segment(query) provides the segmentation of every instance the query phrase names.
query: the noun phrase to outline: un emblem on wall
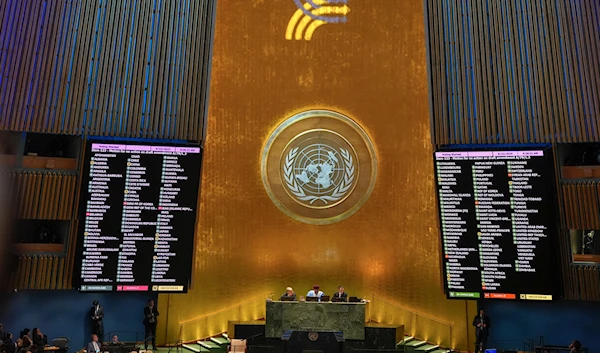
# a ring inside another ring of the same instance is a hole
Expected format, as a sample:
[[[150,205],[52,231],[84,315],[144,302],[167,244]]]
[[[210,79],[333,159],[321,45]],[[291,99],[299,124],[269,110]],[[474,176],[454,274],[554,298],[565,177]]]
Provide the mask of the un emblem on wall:
[[[290,217],[306,223],[317,224],[330,224],[344,219],[355,213],[366,201],[371,193],[376,179],[377,162],[373,144],[364,130],[350,118],[336,112],[323,110],[315,110],[301,113],[289,118],[276,128],[265,144],[261,164],[262,179],[268,194],[275,204]]]

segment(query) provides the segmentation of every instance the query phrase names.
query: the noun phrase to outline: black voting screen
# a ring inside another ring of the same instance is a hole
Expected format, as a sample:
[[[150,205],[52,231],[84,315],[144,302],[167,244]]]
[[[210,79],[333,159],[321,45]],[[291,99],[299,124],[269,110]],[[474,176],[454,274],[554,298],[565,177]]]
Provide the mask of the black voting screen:
[[[198,147],[157,144],[129,144],[98,142],[89,142],[86,149],[81,188],[78,243],[78,266],[74,284],[81,292],[115,291],[120,292],[144,292],[186,293],[191,273],[202,150]]]
[[[546,149],[533,150],[457,151],[439,151],[434,154],[442,240],[445,288],[448,298],[463,299],[553,300],[556,273],[554,245],[556,230],[555,201],[553,191],[550,151]]]

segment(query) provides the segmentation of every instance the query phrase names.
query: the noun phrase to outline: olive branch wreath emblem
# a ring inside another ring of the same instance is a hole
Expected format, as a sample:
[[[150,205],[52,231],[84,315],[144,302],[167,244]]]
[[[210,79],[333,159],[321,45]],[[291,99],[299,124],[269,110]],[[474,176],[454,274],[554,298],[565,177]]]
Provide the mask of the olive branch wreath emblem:
[[[295,197],[302,201],[308,201],[312,204],[317,201],[321,201],[326,205],[330,202],[336,202],[343,198],[351,187],[355,177],[355,169],[352,157],[348,151],[342,148],[339,149],[344,163],[344,176],[341,182],[333,191],[330,195],[317,196],[313,195],[307,195],[305,191],[300,184],[296,181],[293,169],[294,164],[299,148],[297,147],[290,150],[285,159],[284,170],[284,175],[285,183],[288,188]]]

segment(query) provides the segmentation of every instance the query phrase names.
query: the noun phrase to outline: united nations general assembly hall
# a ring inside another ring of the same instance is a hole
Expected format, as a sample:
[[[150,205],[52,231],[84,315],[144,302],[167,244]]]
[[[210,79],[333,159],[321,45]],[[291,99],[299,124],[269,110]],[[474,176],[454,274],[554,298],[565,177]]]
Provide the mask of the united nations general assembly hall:
[[[0,353],[600,353],[600,1],[589,0],[0,0]]]

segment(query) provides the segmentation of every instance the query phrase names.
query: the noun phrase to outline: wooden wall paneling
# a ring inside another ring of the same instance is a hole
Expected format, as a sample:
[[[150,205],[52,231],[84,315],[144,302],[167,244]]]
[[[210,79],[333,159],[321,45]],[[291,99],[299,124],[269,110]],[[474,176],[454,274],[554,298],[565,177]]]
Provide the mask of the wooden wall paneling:
[[[153,100],[152,101],[152,113],[151,118],[146,125],[146,136],[155,137],[155,133],[158,129],[158,124],[160,120],[162,103],[165,97],[163,90],[166,77],[166,68],[165,68],[167,61],[165,57],[169,55],[169,36],[171,29],[169,26],[170,20],[169,18],[170,12],[169,12],[172,2],[161,2],[162,6],[161,13],[167,14],[160,22],[158,33],[155,35],[158,37],[157,46],[158,47],[156,63],[156,68],[155,66],[157,80],[156,85],[156,92]]]
[[[579,293],[579,289],[577,271],[577,266],[570,266],[571,276],[573,280],[572,286],[571,287],[572,297],[566,299],[575,300],[580,300],[581,298],[580,294]]]
[[[10,85],[9,84],[12,78],[8,73],[10,69],[9,68],[12,56],[6,55],[1,55],[0,60],[2,74],[5,78],[0,84],[0,104],[2,108],[3,114],[0,114],[0,118],[2,122],[1,130],[9,130],[12,121],[6,112],[8,108],[7,107],[9,101],[7,97]],[[7,24],[5,27],[12,28],[7,25],[10,24],[14,24],[18,17],[16,9],[20,6],[24,6],[24,2],[2,2],[3,6],[7,12],[2,16],[3,22]],[[11,31],[4,29],[0,34],[2,37],[1,48],[11,47],[11,41],[16,39],[16,35],[12,35]]]
[[[600,217],[599,204],[600,204],[596,190],[597,183],[593,182],[587,182],[585,189],[586,199],[588,206],[586,209],[586,214],[588,219],[588,223],[591,229],[600,229]]]
[[[438,76],[440,79],[434,87],[441,87],[437,89],[438,95],[432,99],[440,102],[439,107],[439,117],[443,120],[441,121],[449,120],[447,117],[449,109],[448,105],[449,101],[443,98],[448,96],[446,82],[441,78],[446,78],[445,70],[446,66],[446,53],[444,49],[445,45],[445,35],[446,22],[442,14],[445,8],[442,1],[436,1],[433,6],[435,17],[433,22],[434,26],[432,27],[438,29],[438,47],[430,49],[430,52],[436,51],[439,60],[435,62],[438,69]],[[439,131],[440,140],[439,144],[449,144],[449,128],[450,124],[438,124],[435,118],[433,125],[436,130]],[[445,115],[447,119],[443,119]]]
[[[65,51],[66,59],[62,68],[63,72],[68,72],[67,82],[61,85],[57,105],[56,116],[64,125],[63,133],[74,134],[81,132],[86,134],[87,132],[84,122],[86,112],[83,111],[83,107],[84,87],[86,87],[89,74],[89,65],[90,61],[86,59],[90,53],[89,49],[92,41],[92,35],[85,35],[91,32],[94,24],[97,18],[93,12],[95,5],[92,1],[83,1],[73,4],[74,9],[71,7],[72,20],[69,24],[68,39],[68,49]],[[58,125],[53,128],[53,133],[59,133]],[[80,127],[83,131],[78,131]]]
[[[129,58],[123,56],[127,49],[125,45],[131,37],[131,27],[138,21],[139,11],[139,5],[134,7],[126,5],[132,5],[132,3],[124,3],[111,10],[111,22],[113,25],[106,24],[105,27],[107,31],[111,32],[112,38],[111,52],[106,54],[105,60],[107,61],[104,71],[110,71],[110,80],[108,74],[106,78],[104,93],[104,97],[99,100],[106,103],[102,105],[103,110],[99,115],[102,119],[102,125],[100,129],[103,135],[109,136],[115,132],[119,133],[121,130],[119,125],[121,118],[127,115],[125,110],[117,110],[119,101],[128,94],[130,88],[127,82],[131,76],[129,70],[130,63]],[[141,57],[134,48],[133,53],[141,61]],[[113,30],[119,27],[123,29],[119,31]],[[126,80],[125,84],[122,80]]]
[[[94,37],[95,25],[98,20],[98,17],[95,11],[96,7],[95,3],[91,1],[80,1],[76,7],[76,11],[73,22],[70,26],[70,46],[69,59],[63,69],[69,72],[68,84],[61,86],[61,95],[59,99],[59,115],[61,120],[65,119],[66,133],[72,134],[81,133],[88,134],[87,123],[87,119],[90,113],[84,109],[84,104],[90,77],[90,67],[93,63],[93,53],[91,49]],[[67,68],[72,65],[72,69]]]
[[[44,60],[40,66],[38,89],[35,93],[39,99],[36,104],[36,108],[32,112],[32,124],[31,131],[45,131],[47,128],[47,124],[45,124],[45,118],[49,108],[46,104],[48,97],[48,92],[52,89],[43,89],[43,86],[52,84],[51,81],[52,68],[56,59],[58,47],[58,37],[61,25],[64,20],[62,14],[64,6],[67,1],[54,1],[46,5],[49,7],[49,14],[46,20],[45,27],[49,28],[48,35],[44,37],[44,42],[40,56],[44,58],[47,57],[55,60]]]
[[[35,285],[32,287],[35,289],[42,289],[43,287],[44,278],[46,273],[46,256],[35,256],[38,260],[38,268],[35,279],[36,279]]]
[[[187,69],[190,75],[193,75],[193,66],[190,65],[189,58],[193,53],[192,44],[191,46],[193,36],[191,29],[193,26],[196,13],[195,8],[198,2],[192,1],[188,4],[187,18],[188,17],[187,23],[180,29],[190,33],[182,41],[181,45],[188,54],[185,61],[180,61],[180,69],[182,73]],[[190,94],[192,90],[190,86],[188,86],[187,75],[180,75],[180,87],[185,87],[188,89],[181,89],[177,97],[176,106],[177,108],[176,113],[178,117],[189,117],[186,102],[186,97]],[[182,124],[176,124],[173,128],[174,135],[178,136],[183,133],[183,129],[187,128],[193,131],[193,123],[197,119],[188,119],[189,124],[187,127]]]
[[[13,171],[6,174],[12,189],[13,195],[12,200],[17,208],[17,217],[23,219],[34,219],[67,220],[71,219],[71,213],[74,203],[77,176],[73,174],[51,172],[41,172]]]
[[[583,223],[582,216],[578,211],[580,209],[579,202],[578,194],[576,184],[570,184],[569,187],[572,208],[571,217],[571,225],[574,226],[570,229],[577,229],[581,228]]]
[[[57,283],[59,275],[59,268],[60,258],[59,258],[55,256],[53,259],[52,274],[49,285],[49,289],[53,290],[57,289]]]
[[[16,214],[17,217],[25,213],[26,206],[27,202],[27,194],[28,186],[26,176],[25,174],[19,174],[18,176],[20,180],[20,184],[19,197],[17,198],[19,210]]]
[[[70,271],[71,273],[73,268],[69,268],[66,264],[66,258],[62,257],[59,261],[60,261],[57,282],[57,289],[70,289],[71,285],[71,283],[67,281],[67,277]]]
[[[24,179],[26,190],[25,207],[24,211],[23,218],[33,218],[33,211],[32,213],[33,206],[36,202],[39,194],[40,186],[39,184],[41,180],[38,173],[25,173]]]
[[[77,186],[78,186],[77,181],[77,176],[73,175],[68,176],[67,189],[67,193],[66,194],[70,196],[63,199],[64,206],[63,208],[62,219],[73,219],[74,213],[75,211],[76,197],[78,197]]]
[[[47,57],[52,57],[52,45],[56,35],[56,30],[57,24],[53,21],[57,21],[60,18],[57,14],[57,8],[62,6],[64,1],[45,2],[43,11],[44,15],[42,20],[40,33],[45,31],[46,35],[41,35],[36,52],[36,61],[34,74],[32,77],[32,83],[29,92],[31,104],[27,106],[24,119],[28,120],[28,131],[40,131],[41,120],[40,115],[42,115],[44,110],[42,104],[43,100],[38,100],[38,96],[42,94],[44,90],[40,91],[41,87],[49,83],[46,78],[48,74],[48,65],[53,60],[46,60],[42,61],[38,58]]]
[[[28,279],[26,283],[26,289],[31,289],[35,288],[36,277],[38,265],[38,257],[36,256],[31,256],[30,259],[31,266],[29,268],[29,272],[28,270],[27,277]]]
[[[202,94],[201,89],[198,85],[194,85],[194,81],[200,81],[209,77],[204,74],[208,69],[208,65],[202,65],[203,59],[207,44],[197,41],[190,41],[190,48],[191,54],[189,57],[187,65],[192,68],[192,76],[186,78],[186,86],[189,93],[186,108],[185,116],[192,116],[195,112],[200,111],[196,109],[208,107],[204,99],[196,100],[196,97],[200,96],[204,98]],[[207,2],[197,3],[199,2],[192,2],[195,9],[197,9],[194,14],[195,20],[191,22],[190,28],[191,38],[200,37],[205,38],[210,34],[210,30],[207,30],[207,26],[200,25],[213,20],[213,13]],[[192,131],[192,138],[196,140],[201,139],[203,124],[197,120],[193,120],[191,124],[187,128]]]
[[[600,139],[600,102],[598,98],[600,85],[600,45],[596,31],[600,20],[594,14],[600,11],[600,3],[588,0],[576,2],[565,0],[524,1],[520,0],[494,1],[483,4],[458,0],[427,0],[428,41],[430,56],[431,111],[434,143],[438,145],[479,143],[592,142]]]
[[[42,176],[41,188],[39,190],[39,202],[36,206],[37,211],[34,215],[35,218],[44,219],[48,219],[47,211],[49,207],[48,206],[53,195],[51,195],[54,191],[53,178],[52,174],[44,173]]]
[[[562,199],[562,205],[564,221],[564,227],[567,229],[577,229],[581,230],[592,229],[600,229],[600,184],[597,182],[569,182],[560,184]]]
[[[73,270],[77,247],[78,223],[78,219],[74,219],[70,224],[69,235],[69,244],[67,252],[65,261],[66,271],[63,284],[65,288],[71,288]]]
[[[576,18],[579,35],[578,40],[578,50],[582,51],[583,55],[583,63],[584,67],[583,71],[588,74],[582,75],[584,88],[586,94],[586,98],[584,102],[585,112],[585,129],[588,133],[586,141],[598,141],[600,138],[600,132],[597,118],[600,114],[600,105],[598,93],[600,86],[600,73],[596,63],[600,62],[598,54],[597,32],[594,30],[600,23],[593,21],[598,19],[592,14],[594,10],[591,5],[592,1],[588,0],[579,3],[579,11],[583,16]]]
[[[475,98],[471,95],[464,92],[473,92],[473,81],[472,77],[475,69],[471,62],[473,45],[469,43],[469,29],[472,25],[473,16],[469,10],[468,1],[464,0],[460,0],[459,15],[463,20],[459,21],[457,42],[461,54],[459,61],[461,76],[460,96],[463,114],[469,118],[465,123],[465,129],[464,136],[471,140],[478,139],[478,127],[474,108]]]
[[[588,194],[586,190],[587,183],[579,183],[575,185],[576,189],[577,211],[580,219],[580,223],[581,227],[585,228],[589,223],[589,218],[588,214],[589,206],[589,202]]]
[[[66,197],[57,197],[57,206],[55,209],[53,216],[56,219],[71,219],[66,217],[66,206],[70,199],[74,198],[74,193],[70,194],[70,184],[71,176],[67,175],[59,175],[60,181],[59,186],[57,189],[57,193]],[[72,197],[67,197],[66,195],[72,195]]]
[[[441,61],[438,57],[438,49],[440,46],[440,32],[437,28],[442,25],[438,15],[438,7],[442,5],[440,0],[437,4],[427,9],[428,15],[432,20],[427,22],[428,32],[427,44],[429,47],[430,62],[434,62],[437,63]],[[432,96],[430,99],[430,103],[439,96],[439,92],[441,88],[440,73],[440,65],[430,65],[431,81],[430,88]],[[443,141],[440,129],[434,124],[436,123],[432,116],[441,116],[442,114],[441,106],[437,105],[431,104],[432,114],[431,125],[433,141]]]
[[[591,287],[593,292],[594,300],[600,300],[600,272],[598,268],[598,267],[593,266],[591,269],[590,274],[590,279]]]
[[[143,110],[144,96],[149,93],[145,78],[149,73],[147,71],[148,62],[144,60],[139,60],[135,65],[132,81],[131,90],[128,101],[130,105],[131,115],[127,120],[125,126],[125,130],[128,136],[134,136],[136,132],[141,131],[141,116],[146,113]],[[148,1],[143,4],[140,15],[141,20],[137,22],[136,28],[134,33],[141,38],[146,38],[150,37],[151,21],[153,9],[153,2]],[[150,41],[142,41],[140,51],[146,54],[151,50]]]
[[[494,2],[496,10],[493,12],[495,16],[494,23],[494,28],[496,36],[496,60],[498,79],[500,101],[499,102],[500,118],[499,122],[500,126],[500,142],[504,143],[509,142],[514,142],[513,136],[511,116],[509,111],[510,105],[501,103],[510,102],[511,98],[509,93],[508,78],[508,72],[510,63],[506,61],[508,57],[505,46],[508,39],[507,37],[509,29],[505,27],[504,21],[504,9],[507,3],[505,2]]]
[[[593,16],[595,10],[592,5],[593,0],[588,0],[583,2],[582,12],[586,17],[580,21],[580,25],[585,34],[582,39],[582,43],[589,44],[585,46],[580,46],[580,50],[587,51],[587,57],[588,61],[585,72],[590,74],[583,77],[590,78],[589,83],[590,101],[592,109],[588,111],[587,119],[588,123],[588,130],[592,130],[591,141],[598,141],[600,138],[600,123],[597,118],[600,114],[600,99],[599,95],[600,89],[600,69],[596,63],[600,62],[600,44],[597,40],[597,32],[594,28],[600,28],[600,20],[597,16]]]
[[[549,118],[552,118],[555,129],[552,138],[562,142],[565,135],[565,128],[564,119],[560,119],[564,112],[562,107],[561,94],[559,87],[561,79],[558,67],[560,54],[558,50],[556,42],[558,38],[556,31],[557,31],[554,20],[555,14],[553,10],[552,1],[545,0],[541,2],[542,12],[543,20],[545,21],[544,26],[548,30],[545,34],[547,40],[545,43],[545,58],[548,65],[548,69],[547,76],[550,81],[550,89],[552,109],[549,113],[553,115]]]
[[[523,11],[521,2],[512,3],[510,20],[511,22],[511,50],[512,54],[515,59],[515,64],[513,74],[513,89],[516,93],[515,108],[515,112],[518,117],[518,123],[515,125],[518,130],[518,143],[527,142],[530,138],[528,131],[533,131],[532,125],[526,109],[526,103],[528,96],[528,91],[525,86],[525,78],[527,71],[524,59],[526,57],[522,45],[524,42],[524,37],[527,27],[524,22],[521,15]]]
[[[582,125],[582,119],[578,118],[583,114],[581,95],[584,93],[580,91],[581,83],[579,74],[576,71],[579,64],[576,51],[577,49],[575,44],[576,38],[576,28],[572,20],[572,16],[577,14],[572,13],[571,4],[560,2],[559,7],[560,19],[561,23],[565,24],[564,29],[565,35],[563,35],[565,45],[569,47],[565,55],[569,64],[565,66],[568,76],[569,82],[566,89],[572,93],[567,101],[569,109],[574,114],[569,114],[569,120],[572,127],[575,131],[571,134],[574,138],[574,141],[578,142],[587,140],[588,131]],[[582,54],[580,61],[582,65],[585,59]]]
[[[571,265],[572,259],[569,249],[568,245],[569,239],[569,235],[568,231],[559,229],[557,243],[558,241],[559,263],[561,273],[563,286],[564,288],[563,293],[565,298],[570,297],[571,283],[572,281],[569,270]]]
[[[41,6],[40,2],[28,2],[22,10],[23,12],[20,16],[20,25],[23,29],[19,31],[18,48],[18,56],[22,58],[16,66],[17,77],[24,78],[16,81],[11,89],[10,101],[15,102],[8,110],[9,116],[17,117],[16,122],[16,130],[23,131],[26,127],[26,119],[23,119],[20,110],[24,96],[24,91],[30,78],[24,76],[33,63],[31,52],[37,37],[36,30],[39,26],[40,19],[39,12]]]
[[[593,267],[591,266],[586,266],[584,269],[584,277],[583,282],[584,280],[586,293],[588,299],[586,300],[596,300],[595,296],[594,295],[594,291],[592,287],[592,279]]]
[[[56,276],[55,265],[57,261],[58,257],[56,256],[50,256],[49,259],[48,266],[48,270],[47,272],[48,274],[45,285],[45,289],[49,290],[51,288],[53,280]]]
[[[19,289],[26,289],[27,287],[28,280],[30,276],[31,264],[31,257],[27,256],[23,256],[25,257],[22,257],[23,264],[21,273],[20,278]]]
[[[43,268],[43,269],[41,273],[41,278],[38,289],[47,289],[46,285],[52,273],[51,272],[51,264],[52,258],[48,256],[42,256]]]
[[[524,56],[522,60],[522,65],[528,71],[524,77],[525,82],[523,86],[529,99],[525,111],[529,118],[529,126],[528,136],[530,141],[537,143],[541,142],[542,128],[542,121],[538,117],[542,114],[540,110],[539,83],[537,79],[538,65],[537,53],[534,52],[536,46],[534,28],[534,20],[532,16],[532,5],[530,1],[525,1],[521,3],[523,14],[522,25],[524,30],[523,37],[521,44]]]
[[[176,61],[178,52],[176,45],[174,36],[178,33],[177,27],[178,23],[175,22],[176,15],[179,11],[178,7],[185,2],[180,1],[178,2],[167,2],[167,27],[165,43],[166,47],[164,51],[168,55],[163,61],[163,76],[162,83],[160,87],[160,105],[158,110],[159,115],[155,121],[156,127],[154,130],[157,136],[171,137],[168,127],[169,122],[172,120],[172,116],[170,102],[174,94],[175,90],[170,87],[177,87],[173,82],[174,76],[174,61]],[[181,117],[182,121],[187,122],[187,117]]]
[[[535,117],[540,121],[540,137],[539,141],[546,141],[552,134],[552,126],[548,120],[544,118],[550,115],[551,108],[548,104],[550,101],[548,92],[548,79],[545,70],[546,65],[542,50],[541,37],[540,31],[543,26],[540,23],[540,6],[538,2],[528,2],[531,10],[529,18],[531,19],[532,27],[532,36],[531,49],[533,60],[533,68],[535,72],[535,83],[537,84],[534,91],[537,95],[536,105],[538,109],[538,113]]]
[[[94,135],[107,136],[111,130],[107,127],[112,125],[113,115],[108,112],[107,107],[114,98],[111,93],[115,91],[112,86],[117,77],[115,77],[115,70],[122,61],[115,55],[118,45],[118,39],[120,34],[127,31],[129,20],[121,21],[121,12],[128,3],[114,2],[106,2],[102,4],[103,9],[103,18],[101,31],[102,37],[101,53],[99,55],[98,76],[96,89],[97,103],[94,108],[94,116],[95,128]],[[120,32],[112,28],[121,28]]]
[[[576,279],[575,283],[578,289],[578,300],[587,300],[587,294],[585,290],[585,282],[582,277],[583,277],[583,270],[581,265],[577,265],[575,266],[576,270]]]
[[[30,5],[34,2],[22,2],[22,5],[17,9],[16,18],[17,28],[21,28],[14,36],[14,42],[11,38],[11,47],[17,43],[21,44],[26,40],[22,37],[29,37],[27,30],[31,28],[23,28],[26,21],[27,14],[31,13]],[[15,93],[18,89],[23,80],[18,80],[13,75],[13,79],[9,79],[9,85],[7,88],[7,107],[6,112],[9,117],[14,114],[14,106],[8,102],[13,102]],[[16,53],[15,57],[11,58],[11,67],[8,72],[16,72],[18,78],[22,72],[21,67],[22,60],[14,60],[20,58],[24,55],[24,45],[20,45],[15,49]],[[18,130],[21,124],[22,120],[12,119],[11,130]]]
[[[53,188],[52,186],[53,193],[52,193],[49,201],[49,205],[46,211],[46,218],[55,220],[62,219],[58,217],[63,198],[68,197],[64,189],[64,185],[66,181],[66,177],[59,173],[54,173],[53,176]]]

